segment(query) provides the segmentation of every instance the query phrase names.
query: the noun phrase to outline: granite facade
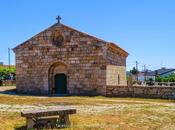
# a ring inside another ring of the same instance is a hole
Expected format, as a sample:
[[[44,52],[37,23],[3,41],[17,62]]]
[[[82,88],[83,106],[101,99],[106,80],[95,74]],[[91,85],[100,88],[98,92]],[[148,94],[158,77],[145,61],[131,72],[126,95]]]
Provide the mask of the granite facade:
[[[84,33],[80,32],[65,25],[61,24],[55,24],[13,49],[16,55],[16,85],[18,93],[41,94],[55,94],[55,89],[54,76],[59,73],[64,73],[67,77],[67,94],[74,95],[102,95],[106,96],[107,74],[107,65],[123,66],[125,69],[126,63],[126,58],[128,54],[123,50],[117,46],[112,45],[109,43]],[[126,73],[127,72],[121,71],[121,80],[125,80],[120,82],[126,82]]]

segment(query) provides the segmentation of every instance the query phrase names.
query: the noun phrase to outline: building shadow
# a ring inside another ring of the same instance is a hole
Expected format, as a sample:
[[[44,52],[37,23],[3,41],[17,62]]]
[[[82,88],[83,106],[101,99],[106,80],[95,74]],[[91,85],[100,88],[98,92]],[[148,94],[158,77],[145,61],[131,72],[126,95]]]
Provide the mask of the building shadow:
[[[14,89],[1,90],[0,93],[1,94],[14,95],[16,95],[16,88],[12,88]]]
[[[77,94],[73,95],[69,94],[45,94],[47,95],[39,94],[34,94],[22,93],[18,93],[16,89],[17,88],[13,88],[1,90],[1,86],[0,89],[0,94],[10,95],[19,96],[27,96],[38,97],[42,97],[40,96],[45,97],[72,97],[76,96],[89,97],[93,97],[98,96],[96,94],[92,94],[91,92],[91,94],[89,93],[85,95],[86,94]]]
[[[35,97],[40,96],[49,97],[49,95],[42,95],[38,94],[38,95],[23,93],[25,94],[21,94],[17,93],[17,92],[16,88],[10,89],[1,90],[1,86],[0,89],[0,94],[10,95],[19,96],[37,96]]]

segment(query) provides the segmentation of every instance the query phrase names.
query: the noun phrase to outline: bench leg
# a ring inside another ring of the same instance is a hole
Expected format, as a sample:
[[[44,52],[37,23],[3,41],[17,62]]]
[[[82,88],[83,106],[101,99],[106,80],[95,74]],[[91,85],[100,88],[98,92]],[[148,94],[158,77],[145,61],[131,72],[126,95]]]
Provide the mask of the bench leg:
[[[52,129],[56,127],[57,121],[58,120],[60,119],[57,117],[54,118],[37,118],[36,121],[35,127],[38,128],[44,128],[51,129],[52,127]]]
[[[60,115],[59,120],[60,121],[59,124],[61,127],[70,127],[70,123],[69,116],[68,114],[63,114],[65,115]]]
[[[65,125],[65,126],[69,127],[70,125],[69,115],[68,114],[64,115]]]
[[[27,126],[27,130],[30,129],[34,128],[35,123],[33,119],[31,118],[27,118],[26,121]]]

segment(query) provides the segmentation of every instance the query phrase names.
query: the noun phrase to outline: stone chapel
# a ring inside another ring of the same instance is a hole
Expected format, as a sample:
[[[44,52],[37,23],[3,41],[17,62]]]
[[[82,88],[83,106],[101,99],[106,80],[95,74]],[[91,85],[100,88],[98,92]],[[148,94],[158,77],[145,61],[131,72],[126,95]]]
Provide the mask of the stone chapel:
[[[15,53],[16,57],[16,87],[18,93],[42,95],[58,94],[75,95],[99,95],[106,96],[106,88],[110,85],[116,85],[121,86],[127,84],[126,77],[126,60],[128,53],[123,49],[114,43],[108,42],[77,30],[61,23],[58,17],[58,22],[50,27],[41,32],[36,35],[13,49]]]

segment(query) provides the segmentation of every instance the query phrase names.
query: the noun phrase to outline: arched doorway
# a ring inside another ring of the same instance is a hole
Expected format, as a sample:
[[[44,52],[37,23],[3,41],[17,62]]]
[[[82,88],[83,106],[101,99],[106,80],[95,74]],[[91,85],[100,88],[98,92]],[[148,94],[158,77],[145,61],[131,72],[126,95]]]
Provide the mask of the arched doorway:
[[[68,69],[67,65],[63,64],[65,63],[59,62],[55,62],[57,63],[52,64],[49,69],[49,93],[52,94],[67,94],[68,90],[67,92],[67,86],[68,78],[67,74],[68,74],[67,68]]]
[[[58,94],[66,94],[67,92],[67,76],[64,74],[56,74],[55,77],[55,93]]]

